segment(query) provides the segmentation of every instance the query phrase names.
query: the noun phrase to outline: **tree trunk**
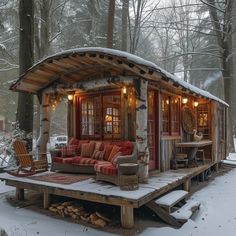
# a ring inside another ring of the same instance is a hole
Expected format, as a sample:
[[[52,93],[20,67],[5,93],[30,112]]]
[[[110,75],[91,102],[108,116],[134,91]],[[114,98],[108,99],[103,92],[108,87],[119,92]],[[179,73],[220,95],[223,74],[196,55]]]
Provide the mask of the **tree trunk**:
[[[122,11],[122,35],[121,50],[123,51],[127,51],[127,24],[128,18],[129,4],[129,0],[123,0]]]
[[[34,37],[34,8],[33,1],[24,0],[20,0],[19,5],[19,9],[20,31],[20,39],[19,56],[20,74],[22,74],[33,65],[34,57],[33,58],[34,53],[33,52],[34,45],[33,41]],[[19,124],[19,129],[24,130],[27,134],[33,131],[33,95],[25,93],[19,93],[16,119]]]
[[[107,36],[107,47],[109,48],[113,48],[113,37],[114,23],[115,7],[115,0],[109,0],[109,4],[108,17]]]
[[[233,141],[233,136],[232,131],[236,124],[236,119],[235,121],[236,113],[236,106],[234,97],[236,86],[235,73],[233,70],[232,51],[232,37],[233,37],[231,24],[230,23],[233,18],[233,12],[232,5],[235,5],[234,0],[230,0],[226,1],[226,7],[224,15],[224,24],[223,33],[221,33],[220,19],[218,17],[216,7],[215,0],[207,0],[209,7],[209,11],[216,34],[217,41],[219,46],[219,49],[222,54],[222,62],[221,60],[223,70],[224,84],[223,82],[225,101],[229,104],[228,123],[227,129],[228,139],[228,152],[232,152],[234,148]]]
[[[131,42],[129,43],[131,44],[130,47],[130,51],[131,53],[135,53],[135,51],[136,51],[139,39],[140,25],[141,18],[141,14],[143,9],[141,8],[141,4],[142,0],[138,0],[137,7],[137,11],[136,11],[134,27],[132,38]]]
[[[40,133],[39,137],[37,141],[37,150],[39,154],[42,154],[47,152],[47,143],[49,139],[50,120],[50,112],[49,95],[47,94],[42,94],[40,108]],[[38,156],[42,158],[42,155],[40,155]]]
[[[35,6],[38,11],[38,15],[40,16],[40,20],[36,19],[35,22],[35,56],[36,60],[39,60],[48,55],[50,45],[49,38],[49,33],[50,27],[49,20],[49,16],[51,4],[49,0],[43,0],[37,3],[39,4]],[[36,102],[37,106],[37,108],[36,119],[33,121],[37,124],[41,123],[40,122],[40,104]],[[40,132],[40,128],[39,125],[36,125],[36,137],[38,137]]]

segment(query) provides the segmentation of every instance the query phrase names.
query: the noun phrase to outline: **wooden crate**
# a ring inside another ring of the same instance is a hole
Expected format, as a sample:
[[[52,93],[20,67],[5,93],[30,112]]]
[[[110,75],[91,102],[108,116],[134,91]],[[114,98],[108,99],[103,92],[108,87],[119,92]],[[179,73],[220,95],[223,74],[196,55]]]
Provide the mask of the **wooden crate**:
[[[123,190],[134,190],[138,189],[138,175],[120,175],[120,181],[119,179],[120,187]]]

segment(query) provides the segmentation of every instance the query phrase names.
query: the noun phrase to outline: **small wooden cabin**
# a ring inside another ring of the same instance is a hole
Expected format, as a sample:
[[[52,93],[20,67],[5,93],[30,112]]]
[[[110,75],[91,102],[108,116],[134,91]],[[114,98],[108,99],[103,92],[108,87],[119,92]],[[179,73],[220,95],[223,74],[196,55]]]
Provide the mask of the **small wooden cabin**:
[[[202,132],[204,139],[212,140],[211,150],[205,154],[207,159],[213,163],[217,163],[224,159],[227,153],[226,127],[227,105],[224,101],[180,79],[160,68],[153,63],[131,54],[116,50],[104,48],[80,48],[62,52],[49,57],[36,64],[26,72],[11,86],[11,90],[35,94],[39,97],[41,108],[41,132],[38,142],[38,146],[41,152],[45,152],[49,134],[50,109],[58,98],[69,95],[68,108],[68,136],[81,139],[112,140],[129,140],[136,141],[138,147],[140,160],[148,164],[149,170],[165,171],[170,169],[170,163],[177,142],[192,141],[194,128]]]

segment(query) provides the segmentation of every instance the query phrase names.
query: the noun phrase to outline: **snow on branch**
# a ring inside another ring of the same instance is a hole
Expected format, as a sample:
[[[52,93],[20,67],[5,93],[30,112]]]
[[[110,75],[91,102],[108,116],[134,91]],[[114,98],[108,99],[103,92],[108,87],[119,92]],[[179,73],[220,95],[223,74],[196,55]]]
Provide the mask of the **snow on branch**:
[[[14,69],[18,69],[19,67],[19,65],[10,63],[10,62],[2,58],[0,58],[0,72],[8,71]]]
[[[200,0],[202,3],[212,8],[216,9],[216,10],[221,12],[221,13],[225,14],[225,11],[209,3],[204,1],[205,0]]]

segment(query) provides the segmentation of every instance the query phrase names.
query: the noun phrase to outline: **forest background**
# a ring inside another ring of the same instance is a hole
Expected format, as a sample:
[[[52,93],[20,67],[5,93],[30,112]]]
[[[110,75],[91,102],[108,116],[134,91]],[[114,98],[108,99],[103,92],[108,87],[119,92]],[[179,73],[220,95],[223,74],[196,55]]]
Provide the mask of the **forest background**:
[[[230,105],[228,127],[230,138],[236,133],[236,102],[234,98],[236,90],[236,56],[235,52],[236,46],[236,1],[230,0],[126,0],[1,0],[0,7],[0,120],[4,121],[3,131],[7,132],[11,131],[13,125],[26,108],[27,122],[32,119],[32,127],[27,128],[36,130],[34,136],[37,136],[39,114],[37,97],[23,97],[8,90],[10,85],[25,69],[26,57],[22,57],[21,52],[29,50],[31,54],[30,63],[34,64],[47,56],[67,49],[83,47],[108,47],[129,52],[151,61],[171,73],[190,83],[210,92],[224,100]],[[64,101],[52,115],[51,129],[51,134],[66,134],[66,128],[65,122],[66,118],[66,105]],[[20,36],[29,23],[32,36],[27,35],[23,37],[31,37],[32,44],[22,43],[27,41]],[[23,106],[32,100],[30,109]],[[21,16],[26,17],[26,21],[20,21]],[[28,9],[32,12],[27,13]]]

